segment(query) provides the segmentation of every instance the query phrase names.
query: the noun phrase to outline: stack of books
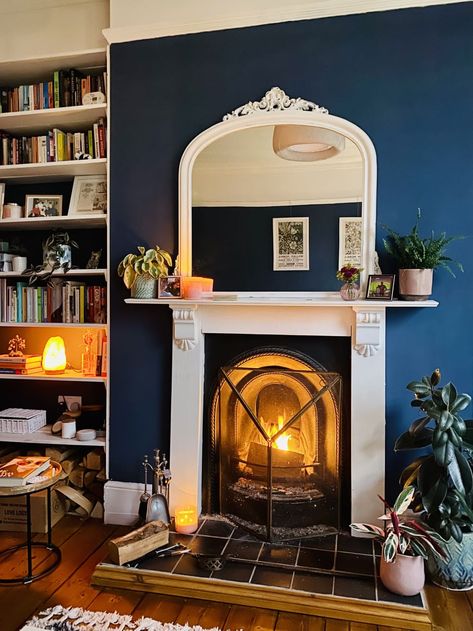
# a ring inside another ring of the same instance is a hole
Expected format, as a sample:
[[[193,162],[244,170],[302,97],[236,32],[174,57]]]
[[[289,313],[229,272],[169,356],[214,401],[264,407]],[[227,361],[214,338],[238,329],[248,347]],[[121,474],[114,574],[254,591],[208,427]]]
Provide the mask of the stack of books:
[[[0,373],[3,374],[29,375],[38,373],[42,371],[41,363],[42,357],[41,355],[33,355],[11,356],[7,354],[0,354]]]
[[[30,456],[26,457],[16,457],[0,467],[0,486],[6,487],[21,486],[34,481],[33,479],[48,468],[50,465],[50,458],[46,456]]]
[[[21,434],[34,432],[47,425],[46,411],[44,410],[13,408],[8,408],[0,412],[0,432]]]

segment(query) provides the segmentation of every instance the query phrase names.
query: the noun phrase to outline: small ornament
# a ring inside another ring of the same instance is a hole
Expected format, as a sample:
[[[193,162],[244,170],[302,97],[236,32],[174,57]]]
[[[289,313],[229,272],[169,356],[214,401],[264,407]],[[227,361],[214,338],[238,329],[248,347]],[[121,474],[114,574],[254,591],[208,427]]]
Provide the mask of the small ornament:
[[[90,154],[82,152],[76,152],[74,155],[74,159],[77,160],[85,160],[92,159],[92,157]]]
[[[85,350],[82,354],[82,372],[84,376],[96,376],[97,362],[97,357],[96,352],[93,351],[92,346],[95,340],[93,333],[88,329],[83,336],[83,342],[85,346]]]
[[[26,348],[26,341],[17,334],[15,337],[9,340],[8,347],[8,352],[9,356],[14,357],[21,357],[25,354],[23,352]]]
[[[97,269],[99,265],[100,260],[102,253],[102,249],[100,249],[96,251],[92,251],[89,257],[88,261],[86,265],[86,269]]]

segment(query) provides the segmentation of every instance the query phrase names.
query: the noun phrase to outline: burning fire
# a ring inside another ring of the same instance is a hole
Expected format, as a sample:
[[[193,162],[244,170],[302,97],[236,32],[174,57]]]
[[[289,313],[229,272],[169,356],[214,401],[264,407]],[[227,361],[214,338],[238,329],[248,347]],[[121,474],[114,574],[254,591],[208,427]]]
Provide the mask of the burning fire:
[[[285,432],[274,441],[275,447],[280,450],[289,451],[289,441],[292,437],[290,433]],[[284,425],[284,420],[283,416],[278,416],[278,426],[277,430],[273,424],[272,427],[273,429],[272,434],[270,431],[270,435],[274,435],[277,431],[281,430]]]

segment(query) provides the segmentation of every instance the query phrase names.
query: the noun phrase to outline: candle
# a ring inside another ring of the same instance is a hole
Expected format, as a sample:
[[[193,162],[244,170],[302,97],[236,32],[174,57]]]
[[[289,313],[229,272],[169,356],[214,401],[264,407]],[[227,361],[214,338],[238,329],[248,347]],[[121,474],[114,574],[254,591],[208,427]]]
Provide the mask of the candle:
[[[196,299],[201,298],[203,292],[211,292],[213,289],[213,279],[209,278],[201,277],[183,277],[181,281],[182,285],[183,297],[189,299]]]
[[[198,520],[197,507],[190,505],[176,507],[175,514],[175,528],[177,533],[188,534],[194,533],[198,528]]]

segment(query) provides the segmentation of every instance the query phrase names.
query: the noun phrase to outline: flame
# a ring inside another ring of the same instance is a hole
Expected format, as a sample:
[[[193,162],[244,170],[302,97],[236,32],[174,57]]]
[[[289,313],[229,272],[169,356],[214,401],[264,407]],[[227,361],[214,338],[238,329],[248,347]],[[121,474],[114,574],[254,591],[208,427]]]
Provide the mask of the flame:
[[[291,438],[291,434],[285,432],[274,441],[275,447],[280,450],[288,451],[289,449],[288,443]],[[278,416],[278,431],[282,428],[284,424],[284,420],[283,416]]]

